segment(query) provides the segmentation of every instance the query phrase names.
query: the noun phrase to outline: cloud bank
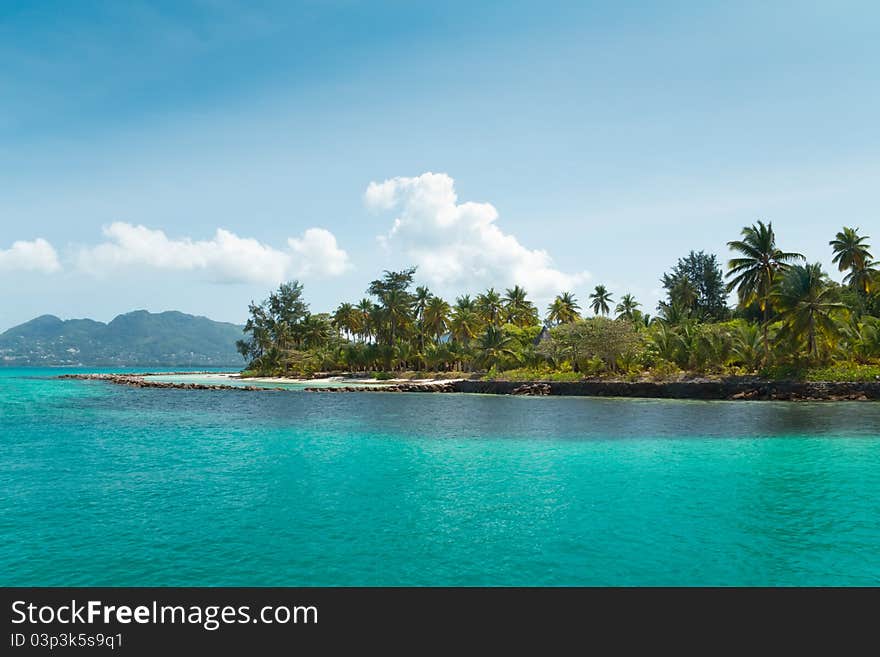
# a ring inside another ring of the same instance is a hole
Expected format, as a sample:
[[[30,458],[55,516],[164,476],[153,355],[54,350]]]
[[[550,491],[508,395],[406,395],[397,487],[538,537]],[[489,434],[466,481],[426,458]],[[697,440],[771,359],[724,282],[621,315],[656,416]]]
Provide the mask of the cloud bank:
[[[102,230],[106,241],[92,247],[82,248],[77,255],[76,264],[81,270],[100,275],[122,268],[134,266],[176,271],[198,271],[205,274],[210,281],[221,283],[276,283],[294,277],[336,276],[350,268],[347,252],[339,248],[333,234],[321,228],[310,228],[299,238],[288,239],[288,250],[280,250],[250,238],[245,238],[220,228],[210,240],[193,240],[187,237],[174,239],[169,237],[161,230],[120,222],[114,222]]]
[[[526,248],[515,236],[503,232],[496,223],[498,212],[490,203],[459,202],[454,187],[454,179],[447,175],[428,172],[416,177],[397,177],[380,183],[371,181],[365,193],[365,204],[374,211],[399,211],[389,233],[379,240],[391,249],[400,248],[425,277],[433,284],[444,287],[466,284],[472,288],[477,285],[522,285],[533,295],[544,298],[572,288],[590,278],[587,271],[567,273],[555,268],[551,256],[544,250]]]
[[[44,239],[38,238],[32,241],[15,241],[9,249],[0,249],[0,270],[8,271],[13,270],[47,273],[52,273],[60,270],[61,266],[56,251],[52,245]]]

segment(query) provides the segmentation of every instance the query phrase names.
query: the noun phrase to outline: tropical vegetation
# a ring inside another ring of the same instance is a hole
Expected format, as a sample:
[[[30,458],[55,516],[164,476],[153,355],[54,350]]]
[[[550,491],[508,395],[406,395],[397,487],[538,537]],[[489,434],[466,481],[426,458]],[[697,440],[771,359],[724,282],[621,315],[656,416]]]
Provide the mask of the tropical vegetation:
[[[364,299],[343,302],[331,313],[312,313],[304,299],[302,285],[294,280],[282,285],[260,304],[252,303],[239,350],[248,362],[248,373],[306,375],[321,372],[365,372],[381,378],[394,372],[557,380],[590,377],[613,377],[665,379],[686,376],[760,375],[769,377],[842,378],[860,380],[880,375],[880,279],[867,236],[854,227],[843,227],[830,242],[832,261],[844,278],[841,284],[831,279],[818,263],[809,263],[802,254],[782,249],[770,222],[759,221],[742,229],[740,237],[727,243],[731,255],[723,269],[716,255],[694,250],[681,258],[659,279],[665,294],[652,317],[628,290],[618,296],[601,283],[588,294],[583,310],[574,291],[562,291],[541,311],[523,287],[493,288],[447,300],[417,282],[416,268],[385,272],[366,286]]]

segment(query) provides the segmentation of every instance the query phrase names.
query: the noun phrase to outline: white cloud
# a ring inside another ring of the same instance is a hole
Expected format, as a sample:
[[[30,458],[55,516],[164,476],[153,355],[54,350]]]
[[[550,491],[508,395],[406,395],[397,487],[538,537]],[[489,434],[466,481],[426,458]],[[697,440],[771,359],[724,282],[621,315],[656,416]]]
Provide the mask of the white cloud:
[[[15,241],[10,248],[5,250],[0,249],[0,270],[15,270],[32,271],[46,273],[53,273],[61,269],[57,253],[53,246],[44,239],[38,238],[32,241]]]
[[[350,268],[347,252],[339,248],[335,236],[329,231],[319,228],[308,228],[301,238],[289,238],[288,244],[292,252],[298,255],[298,261],[299,276],[307,277],[312,275],[321,276],[338,276]]]
[[[78,264],[81,269],[98,275],[124,267],[137,266],[168,270],[204,272],[211,281],[223,283],[276,283],[291,277],[304,276],[338,275],[348,267],[347,254],[336,246],[336,240],[332,234],[322,229],[308,229],[301,239],[289,239],[290,251],[278,250],[255,239],[240,237],[227,230],[218,229],[211,240],[171,239],[163,231],[121,222],[116,222],[102,229],[107,241],[95,246],[81,249],[78,255]]]
[[[392,250],[398,245],[431,283],[445,288],[465,284],[472,288],[478,285],[522,285],[537,298],[546,298],[573,287],[591,278],[588,272],[567,273],[555,268],[551,256],[544,250],[526,248],[514,236],[503,232],[496,223],[498,212],[490,203],[458,202],[453,179],[446,174],[429,173],[414,177],[398,177],[379,183],[371,181],[365,193],[365,203],[373,210],[400,210],[390,232],[379,239],[381,243]]]

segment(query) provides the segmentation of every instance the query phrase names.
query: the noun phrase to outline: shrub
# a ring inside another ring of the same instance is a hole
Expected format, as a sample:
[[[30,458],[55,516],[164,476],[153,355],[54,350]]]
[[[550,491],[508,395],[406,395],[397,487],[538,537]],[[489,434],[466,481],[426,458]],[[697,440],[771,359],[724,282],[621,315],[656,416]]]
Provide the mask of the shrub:
[[[663,380],[676,379],[680,377],[683,371],[675,364],[669,361],[663,360],[658,360],[654,367],[649,372],[650,377],[654,380]]]

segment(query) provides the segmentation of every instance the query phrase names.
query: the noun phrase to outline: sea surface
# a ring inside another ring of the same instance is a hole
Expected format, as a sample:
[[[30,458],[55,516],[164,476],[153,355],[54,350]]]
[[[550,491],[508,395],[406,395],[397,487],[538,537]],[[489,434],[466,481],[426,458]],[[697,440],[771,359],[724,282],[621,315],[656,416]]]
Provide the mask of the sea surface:
[[[65,370],[0,368],[0,585],[880,585],[880,403],[717,402],[579,398],[536,398],[451,394],[256,392],[126,388],[102,382],[53,379]]]

